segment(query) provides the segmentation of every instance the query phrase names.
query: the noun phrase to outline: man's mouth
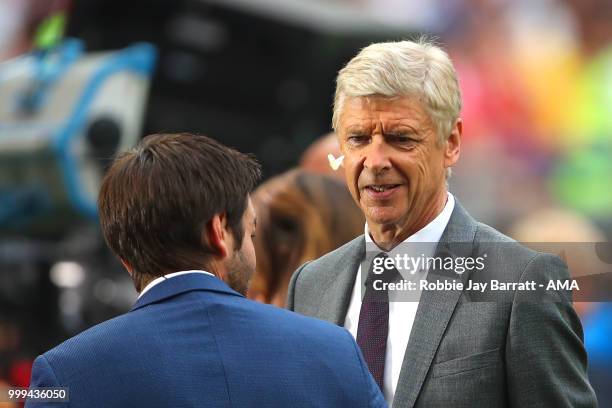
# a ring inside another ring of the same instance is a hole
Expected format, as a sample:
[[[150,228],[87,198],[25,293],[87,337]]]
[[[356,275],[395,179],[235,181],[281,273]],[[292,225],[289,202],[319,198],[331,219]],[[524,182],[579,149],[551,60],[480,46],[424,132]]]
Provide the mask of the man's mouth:
[[[382,184],[380,185],[372,185],[366,186],[366,189],[368,189],[372,190],[376,192],[382,192],[395,188],[399,186],[399,184]]]
[[[372,199],[379,200],[387,199],[391,197],[394,193],[402,184],[370,184],[372,185],[367,185],[364,189],[367,196],[368,196]]]

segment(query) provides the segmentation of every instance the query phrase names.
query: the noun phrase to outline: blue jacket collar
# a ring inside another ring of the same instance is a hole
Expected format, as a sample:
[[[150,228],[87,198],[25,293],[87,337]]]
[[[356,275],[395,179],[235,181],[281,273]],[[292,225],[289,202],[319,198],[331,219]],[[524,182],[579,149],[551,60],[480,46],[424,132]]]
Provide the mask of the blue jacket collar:
[[[130,311],[133,311],[150,304],[155,303],[176,295],[187,292],[197,290],[201,290],[217,292],[237,296],[243,296],[232,289],[221,280],[213,276],[196,273],[191,273],[170,278],[154,286],[138,299]]]

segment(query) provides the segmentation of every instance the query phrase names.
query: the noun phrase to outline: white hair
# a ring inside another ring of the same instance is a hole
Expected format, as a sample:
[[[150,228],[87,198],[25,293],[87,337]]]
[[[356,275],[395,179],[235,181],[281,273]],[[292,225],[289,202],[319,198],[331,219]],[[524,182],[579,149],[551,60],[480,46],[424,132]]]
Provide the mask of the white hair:
[[[417,97],[422,101],[437,131],[440,143],[447,140],[461,110],[461,97],[456,73],[448,54],[432,42],[423,38],[416,41],[402,41],[373,44],[361,50],[337,75],[332,123],[333,129],[337,131],[343,105],[347,97],[359,97],[373,95],[380,95],[390,97],[402,96]]]

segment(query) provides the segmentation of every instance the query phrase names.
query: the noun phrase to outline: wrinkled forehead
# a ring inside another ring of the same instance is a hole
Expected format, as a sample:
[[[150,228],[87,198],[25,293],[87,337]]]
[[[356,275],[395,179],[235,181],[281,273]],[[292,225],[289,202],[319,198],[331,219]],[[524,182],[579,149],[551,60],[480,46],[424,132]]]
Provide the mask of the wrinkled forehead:
[[[345,100],[340,114],[339,127],[338,131],[342,133],[357,128],[369,128],[377,126],[387,127],[406,126],[420,128],[426,128],[432,126],[431,118],[420,98],[408,96],[394,96],[390,97],[379,95],[368,95],[370,96],[349,97]]]

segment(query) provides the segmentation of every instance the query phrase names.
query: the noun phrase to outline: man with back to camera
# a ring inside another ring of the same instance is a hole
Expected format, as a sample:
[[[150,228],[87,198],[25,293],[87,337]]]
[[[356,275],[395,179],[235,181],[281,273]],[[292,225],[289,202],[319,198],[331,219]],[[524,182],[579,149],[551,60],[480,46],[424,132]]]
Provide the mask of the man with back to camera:
[[[128,270],[140,295],[130,312],[91,328],[38,357],[33,366],[31,387],[68,387],[70,407],[276,407],[385,407],[386,403],[370,374],[356,344],[348,332],[328,323],[248,300],[243,297],[255,267],[255,254],[252,239],[255,232],[256,218],[249,194],[260,177],[260,167],[253,159],[204,136],[185,134],[160,134],[147,137],[136,147],[115,160],[103,180],[99,198],[100,223],[106,242]],[[58,407],[58,403],[36,403],[29,401],[26,407]]]
[[[546,282],[550,279],[568,279],[568,270],[560,258],[531,251],[491,228],[474,220],[446,189],[451,167],[459,160],[462,125],[460,117],[461,99],[455,70],[447,54],[440,48],[424,40],[373,44],[363,49],[338,73],[333,116],[333,127],[339,138],[348,187],[366,218],[365,234],[336,250],[299,268],[291,279],[287,303],[289,309],[333,322],[348,329],[356,339],[374,377],[389,403],[396,407],[595,407],[596,399],[586,375],[587,358],[584,350],[581,325],[566,294],[560,293],[555,301],[528,302],[528,293],[515,290],[493,293],[466,293],[457,287],[443,290],[422,290],[415,301],[388,301],[391,292],[382,292],[386,301],[372,300],[374,272],[367,270],[366,255],[372,247],[380,253],[393,253],[394,249],[430,243],[434,257],[486,259],[486,269],[444,275],[435,269],[415,272],[425,282],[490,282],[494,279],[505,283]],[[408,279],[398,268],[391,267],[395,274],[393,280]]]

